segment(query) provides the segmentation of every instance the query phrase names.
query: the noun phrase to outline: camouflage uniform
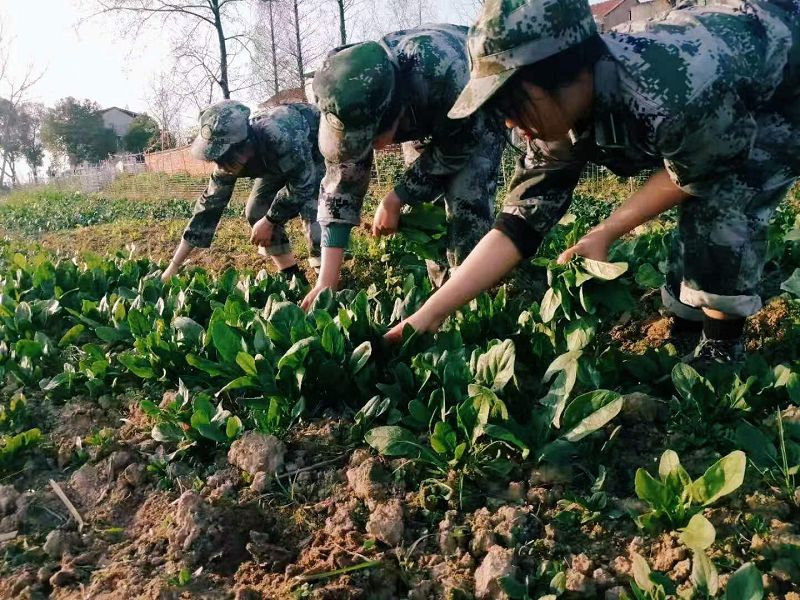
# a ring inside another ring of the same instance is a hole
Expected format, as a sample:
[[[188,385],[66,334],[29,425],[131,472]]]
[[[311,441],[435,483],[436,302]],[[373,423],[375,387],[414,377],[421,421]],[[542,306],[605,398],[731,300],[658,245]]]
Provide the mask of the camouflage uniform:
[[[465,28],[451,25],[431,25],[387,35],[379,42],[366,42],[387,66],[383,72],[367,69],[347,75],[334,64],[337,52],[347,52],[354,47],[334,51],[316,77],[314,84],[323,117],[320,133],[320,147],[326,158],[327,173],[323,181],[318,218],[323,229],[340,224],[350,226],[359,224],[362,203],[369,184],[373,161],[372,143],[379,133],[380,113],[390,104],[405,109],[394,139],[395,143],[422,140],[415,148],[419,155],[408,167],[395,188],[397,195],[407,204],[412,205],[444,195],[448,222],[448,261],[451,267],[461,263],[491,226],[500,162],[504,145],[503,129],[498,116],[484,110],[467,119],[453,121],[446,114],[469,79]],[[383,78],[379,88],[386,90],[387,100],[374,111],[366,102],[358,114],[344,114],[351,106],[344,107],[341,97],[351,93],[351,78],[363,77]],[[362,127],[350,127],[349,122],[364,122]],[[323,245],[328,245],[323,232]],[[348,62],[341,55],[340,62]]]
[[[320,231],[316,218],[320,182],[324,173],[324,161],[318,149],[319,110],[312,105],[299,103],[278,107],[254,114],[249,121],[249,141],[255,145],[255,152],[238,175],[233,176],[218,166],[212,174],[208,186],[195,205],[194,213],[182,237],[193,246],[206,248],[210,246],[221,217],[232,196],[236,180],[240,177],[254,178],[253,187],[245,207],[245,216],[252,227],[265,216],[275,225],[271,242],[265,253],[269,255],[281,255],[291,253],[291,245],[285,230],[286,222],[299,215],[302,221],[310,252],[309,264],[319,266],[320,246]],[[213,154],[192,149],[199,158],[210,159]],[[202,126],[198,141],[203,139]],[[215,159],[221,154],[217,148]]]
[[[678,314],[685,305],[716,309],[733,315],[749,316],[762,306],[756,291],[766,257],[767,225],[776,207],[800,173],[800,110],[797,73],[800,66],[800,6],[794,0],[751,1],[704,7],[689,7],[670,12],[665,18],[602,35],[608,51],[594,67],[595,94],[592,121],[559,143],[532,142],[528,156],[519,163],[506,204],[495,226],[509,234],[525,255],[532,253],[546,233],[568,209],[575,186],[587,161],[603,165],[622,176],[632,175],[647,167],[665,166],[673,181],[693,197],[681,206],[677,239],[664,296],[665,303]],[[480,93],[473,90],[473,98],[464,98],[459,114],[473,107]]]

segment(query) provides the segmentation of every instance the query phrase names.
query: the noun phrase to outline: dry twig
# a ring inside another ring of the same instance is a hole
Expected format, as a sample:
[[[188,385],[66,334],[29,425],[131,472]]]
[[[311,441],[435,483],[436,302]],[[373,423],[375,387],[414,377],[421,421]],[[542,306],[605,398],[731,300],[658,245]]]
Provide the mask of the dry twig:
[[[76,521],[78,525],[79,532],[82,532],[85,523],[74,505],[68,498],[61,487],[52,478],[48,481],[54,491]]]

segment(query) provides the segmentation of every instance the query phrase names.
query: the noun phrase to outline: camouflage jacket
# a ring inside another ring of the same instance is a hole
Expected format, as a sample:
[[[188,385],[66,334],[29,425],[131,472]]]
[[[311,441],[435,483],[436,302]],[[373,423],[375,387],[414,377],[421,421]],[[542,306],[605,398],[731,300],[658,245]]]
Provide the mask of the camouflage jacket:
[[[394,191],[408,204],[432,200],[442,194],[449,176],[459,171],[479,147],[486,131],[502,127],[497,118],[481,110],[470,118],[456,121],[448,118],[447,114],[469,79],[469,67],[466,46],[467,27],[438,24],[393,33],[383,37],[382,42],[390,51],[397,70],[396,94],[402,94],[400,101],[405,110],[394,139],[395,143],[418,140],[426,142],[419,158],[405,171]],[[363,200],[369,184],[374,155],[371,151],[361,162],[346,164],[326,162],[327,170],[320,197],[319,220],[321,224],[337,223],[358,224]]]
[[[566,211],[582,170],[588,161],[605,166],[619,175],[630,176],[646,168],[665,167],[675,183],[688,193],[700,197],[707,196],[714,185],[748,159],[758,132],[759,116],[783,110],[795,93],[800,47],[793,39],[799,36],[797,3],[793,0],[774,0],[767,2],[747,1],[736,6],[690,7],[670,12],[664,19],[629,26],[627,30],[601,35],[609,51],[597,64],[594,71],[595,92],[593,118],[571,134],[571,139],[553,143],[531,142],[527,156],[519,161],[505,206],[496,226],[510,235],[526,256],[534,253],[544,235]],[[509,227],[509,216],[523,218],[526,224]]]
[[[315,106],[300,103],[280,106],[256,113],[251,117],[249,140],[257,146],[255,153],[237,178],[218,168],[212,173],[208,186],[196,203],[193,215],[182,237],[194,247],[210,247],[215,232],[224,211],[230,201],[238,177],[259,178],[262,183],[256,190],[265,203],[272,203],[266,217],[275,223],[283,223],[300,212],[300,207],[316,202],[319,192],[319,174],[324,168],[324,161],[318,149],[319,110]]]

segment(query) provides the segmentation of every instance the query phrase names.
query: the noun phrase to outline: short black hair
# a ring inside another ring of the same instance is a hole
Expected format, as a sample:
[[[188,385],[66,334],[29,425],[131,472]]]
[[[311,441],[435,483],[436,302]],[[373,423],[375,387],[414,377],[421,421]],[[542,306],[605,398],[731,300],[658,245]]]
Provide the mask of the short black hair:
[[[552,91],[568,85],[576,80],[580,73],[587,69],[591,69],[608,50],[600,35],[596,34],[578,44],[540,61],[521,68],[514,78],[519,78],[538,86],[548,91]]]

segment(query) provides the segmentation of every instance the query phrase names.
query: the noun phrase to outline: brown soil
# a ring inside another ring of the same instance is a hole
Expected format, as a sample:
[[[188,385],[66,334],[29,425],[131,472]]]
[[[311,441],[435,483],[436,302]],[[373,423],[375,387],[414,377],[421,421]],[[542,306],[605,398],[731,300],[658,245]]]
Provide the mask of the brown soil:
[[[759,312],[748,320],[746,332],[747,337],[746,350],[751,353],[762,353],[778,359],[792,360],[797,357],[798,342],[795,324],[800,320],[800,310],[796,305],[782,298],[773,298]]]
[[[595,517],[581,504],[588,497],[567,493],[582,476],[572,469],[534,469],[523,479],[484,497],[485,508],[462,510],[456,501],[437,509],[424,508],[413,468],[400,460],[388,461],[348,446],[349,422],[333,418],[319,419],[293,431],[286,440],[285,470],[295,473],[270,483],[262,493],[250,489],[250,477],[228,465],[224,449],[198,465],[175,464],[164,477],[145,468],[168,450],[145,435],[150,423],[137,407],[142,391],[114,398],[102,409],[95,400],[76,398],[61,407],[37,397],[29,399],[32,410],[39,404],[51,407],[43,424],[54,448],[11,482],[30,508],[16,514],[17,538],[0,544],[0,598],[54,598],[59,600],[137,598],[152,600],[169,598],[368,599],[472,597],[496,558],[510,548],[514,568],[529,574],[545,558],[565,567],[571,598],[601,598],[606,591],[628,582],[631,551],[642,553],[651,565],[681,582],[688,578],[688,554],[674,535],[639,532],[627,512],[638,513],[644,508],[632,495],[632,474],[638,466],[653,465],[663,449],[663,437],[652,433],[663,428],[663,410],[643,422],[634,415],[623,416],[613,477],[607,482],[607,504]],[[781,564],[762,539],[790,539],[798,534],[798,512],[779,496],[752,492],[761,482],[753,481],[729,501],[706,514],[718,529],[717,563],[724,566],[727,554],[745,552],[760,564],[775,599],[797,589],[797,582],[785,579]],[[87,523],[82,533],[46,482],[51,478],[59,483]],[[61,557],[45,554],[41,547],[54,530],[68,542]],[[86,436],[126,420],[101,447],[85,446]],[[84,464],[76,453],[75,439],[82,438],[89,458]],[[756,534],[747,522],[755,514],[766,529]],[[366,564],[370,567],[336,576],[333,570]],[[687,457],[686,466],[697,475],[705,466]],[[176,579],[182,568],[192,575],[182,586]]]
[[[179,242],[185,224],[185,220],[170,220],[150,224],[139,221],[119,221],[115,223],[45,234],[40,241],[45,248],[70,253],[92,252],[102,254],[121,252],[131,253],[136,257],[146,257],[163,264],[170,260]],[[240,219],[224,219],[221,224],[211,249],[196,252],[186,264],[197,266],[216,272],[232,267],[239,269],[258,270],[272,268],[268,260],[258,255],[249,244],[246,223]]]

